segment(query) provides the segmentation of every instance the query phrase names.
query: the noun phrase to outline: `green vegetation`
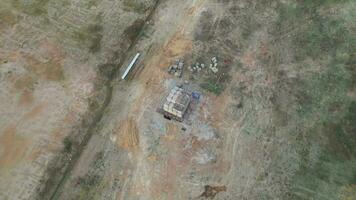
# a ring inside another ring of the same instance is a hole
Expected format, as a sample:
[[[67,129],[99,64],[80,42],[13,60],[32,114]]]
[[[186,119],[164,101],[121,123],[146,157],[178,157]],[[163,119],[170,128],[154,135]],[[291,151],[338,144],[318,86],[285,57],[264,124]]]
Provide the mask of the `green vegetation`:
[[[100,106],[99,102],[95,99],[93,99],[93,98],[89,100],[89,108],[91,111],[95,111],[99,109],[100,107]]]
[[[123,1],[124,9],[127,11],[141,13],[145,13],[149,8],[145,2],[144,1],[132,0],[125,0]]]
[[[77,183],[78,185],[86,190],[90,190],[91,188],[92,187],[93,187],[100,183],[101,179],[101,177],[95,174],[91,175],[92,174],[86,174],[85,176],[81,177],[78,178]]]
[[[218,83],[209,82],[205,82],[205,83],[200,84],[201,87],[209,92],[211,92],[217,95],[219,95],[223,92],[224,88],[223,85],[222,85]]]
[[[98,0],[87,0],[86,5],[87,8],[89,9],[94,6],[97,6],[98,2]]]
[[[244,17],[241,35],[244,40],[250,39],[249,38],[259,27],[260,26],[256,20],[256,19],[250,16],[244,16],[243,19]]]
[[[126,29],[125,28],[124,34],[128,37],[131,42],[132,42],[141,34],[142,26],[144,25],[144,21],[140,19],[137,19],[133,24]]]
[[[90,25],[88,28],[88,32],[92,34],[90,42],[90,44],[89,48],[90,52],[94,53],[99,51],[101,47],[101,43],[102,37],[103,37],[101,31],[102,33],[102,26],[97,24],[93,24],[95,25]]]
[[[87,173],[83,176],[78,177],[75,182],[76,186],[79,186],[77,193],[76,191],[75,199],[79,199],[77,200],[84,199],[95,199],[92,197],[100,196],[101,192],[97,192],[101,190],[105,187],[105,184],[101,175],[98,175],[104,173],[102,172],[104,165],[104,152],[100,152],[96,153],[94,159],[91,163],[89,172]]]
[[[95,23],[89,25],[81,28],[81,29],[73,33],[73,39],[88,46],[89,50],[91,53],[95,53],[99,51],[101,47],[101,41],[103,36],[102,33],[103,28],[101,24],[101,17],[98,17],[95,21]]]
[[[16,22],[16,15],[9,9],[0,9],[0,26],[2,27],[7,26],[11,26],[15,24]],[[1,33],[1,29],[0,27],[0,31]]]
[[[356,16],[346,11],[348,6],[355,3],[347,0],[306,0],[295,4],[281,4],[280,9],[280,14],[276,24],[279,34],[275,37],[279,37],[289,33],[294,49],[295,61],[300,67],[300,71],[305,73],[296,83],[294,92],[297,106],[297,118],[302,127],[309,127],[299,132],[297,148],[302,159],[297,172],[291,182],[291,195],[287,199],[338,199],[342,197],[349,198],[351,194],[346,194],[350,187],[356,183],[355,177],[356,171],[356,115],[356,100],[347,94],[355,88],[355,62],[356,42],[355,25],[351,22],[356,20]],[[305,64],[308,59],[313,61],[314,65],[320,65],[319,71],[309,72],[310,66]],[[342,9],[346,12],[339,11],[337,15],[327,11],[331,8]]]
[[[63,141],[64,147],[64,151],[68,153],[70,153],[72,150],[73,142],[70,138],[69,136],[66,136]]]
[[[34,16],[38,16],[42,15],[47,14],[47,5],[49,1],[50,0],[40,0],[28,1],[24,2],[20,0],[14,0],[11,2],[13,7],[18,9],[22,11],[27,14]]]
[[[321,58],[329,55],[335,58],[337,57],[343,59],[343,61],[348,61],[345,59],[350,58],[350,54],[356,50],[356,40],[354,32],[347,23],[345,19],[349,16],[343,18],[330,15],[326,15],[319,10],[324,6],[337,3],[348,2],[345,0],[338,1],[334,0],[307,0],[300,4],[294,5],[284,4],[280,6],[280,13],[276,24],[277,26],[277,30],[282,34],[289,33],[293,34],[293,40],[296,47],[296,57],[299,61],[304,59],[309,56],[314,59]]]

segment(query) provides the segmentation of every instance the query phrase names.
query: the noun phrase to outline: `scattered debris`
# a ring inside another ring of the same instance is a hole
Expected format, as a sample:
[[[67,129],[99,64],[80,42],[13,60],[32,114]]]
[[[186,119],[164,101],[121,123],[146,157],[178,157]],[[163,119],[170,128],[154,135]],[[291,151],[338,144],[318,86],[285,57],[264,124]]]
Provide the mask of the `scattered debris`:
[[[204,63],[200,63],[198,62],[194,64],[188,66],[188,70],[192,72],[199,72],[205,69],[206,65]],[[217,67],[218,67],[218,61],[217,57],[213,57],[211,60],[211,64],[209,65],[209,69],[210,69],[214,72],[212,73],[217,73],[219,71]],[[176,71],[174,71],[177,67],[177,65],[173,65],[172,67],[171,65],[168,71],[170,72],[168,73],[173,73]]]
[[[209,198],[213,199],[219,192],[225,192],[226,190],[226,186],[215,186],[205,185],[204,187],[205,191],[199,196],[202,197]]]

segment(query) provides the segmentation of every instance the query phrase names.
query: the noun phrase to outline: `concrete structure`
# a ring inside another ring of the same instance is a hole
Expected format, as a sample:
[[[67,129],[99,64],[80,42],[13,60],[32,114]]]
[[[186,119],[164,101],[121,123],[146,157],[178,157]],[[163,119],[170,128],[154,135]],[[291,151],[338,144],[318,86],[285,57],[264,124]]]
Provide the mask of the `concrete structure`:
[[[186,112],[191,100],[189,93],[188,93],[181,88],[177,87],[176,87],[172,89],[170,93],[166,99],[166,101],[163,106],[163,113],[165,117],[170,119],[174,119],[178,121],[183,121],[184,116],[185,112]]]
[[[136,62],[140,55],[140,53],[137,53],[136,55],[131,62],[127,68],[122,76],[122,79],[125,79],[127,75],[133,66]]]

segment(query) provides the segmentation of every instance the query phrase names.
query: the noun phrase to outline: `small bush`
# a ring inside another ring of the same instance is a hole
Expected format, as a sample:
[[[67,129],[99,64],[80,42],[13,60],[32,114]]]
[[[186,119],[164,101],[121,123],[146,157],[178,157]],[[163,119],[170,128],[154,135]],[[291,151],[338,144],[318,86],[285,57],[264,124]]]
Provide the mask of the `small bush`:
[[[73,141],[68,137],[70,136],[66,136],[63,141],[64,147],[64,151],[68,153],[70,153],[72,150],[73,145]]]
[[[80,176],[77,180],[77,184],[82,187],[82,188],[86,190],[90,190],[90,188],[95,186],[99,184],[101,180],[101,177],[99,175],[93,174],[86,174],[85,176],[81,177]]]
[[[145,2],[144,1],[130,0],[124,0],[123,2],[124,6],[124,10],[131,12],[144,13],[149,9],[149,8]]]
[[[128,37],[131,42],[132,42],[140,35],[144,21],[140,19],[137,20],[129,27],[124,31],[124,34]]]

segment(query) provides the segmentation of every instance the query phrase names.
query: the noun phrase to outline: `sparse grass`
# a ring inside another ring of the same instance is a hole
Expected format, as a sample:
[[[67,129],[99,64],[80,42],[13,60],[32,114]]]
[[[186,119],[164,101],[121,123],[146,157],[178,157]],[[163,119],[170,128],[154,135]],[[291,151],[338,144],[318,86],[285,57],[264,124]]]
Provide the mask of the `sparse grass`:
[[[103,36],[102,33],[103,28],[99,21],[94,24],[91,24],[73,33],[73,39],[88,46],[89,50],[91,53],[95,53],[99,51],[101,48],[101,41]]]
[[[348,122],[346,123],[353,124],[356,122],[356,101],[352,101],[348,109],[348,111],[345,117],[345,120]]]
[[[299,105],[300,105],[298,111],[301,117],[306,118],[312,117],[316,112],[323,114],[320,116],[323,120],[332,118],[330,114],[329,109],[335,102],[343,103],[347,103],[346,99],[344,98],[347,92],[348,87],[350,83],[350,77],[346,70],[340,65],[328,65],[326,70],[318,74],[307,77],[306,76],[307,80],[303,80],[297,92],[297,97]]]
[[[126,29],[125,28],[124,34],[128,37],[131,42],[132,42],[140,35],[142,28],[143,24],[144,26],[144,21],[140,19],[137,20],[130,26]]]
[[[202,12],[201,16],[199,20],[199,24],[198,29],[195,33],[194,38],[195,36],[195,40],[197,40],[205,42],[212,40],[214,35],[214,31],[212,31],[214,23],[214,17],[212,13],[213,12],[208,10],[203,12]]]
[[[320,58],[328,54],[334,56],[338,53],[338,56],[347,57],[349,53],[349,45],[355,46],[356,43],[350,43],[353,36],[351,32],[350,33],[342,20],[324,17],[317,16],[312,22],[305,31],[301,33],[296,35],[295,42],[299,47],[296,55],[298,59],[302,59],[308,56],[315,58]]]
[[[93,24],[95,25],[90,25],[88,28],[89,33],[93,34],[92,35],[89,48],[90,52],[95,53],[99,51],[101,47],[101,41],[103,36],[101,32],[102,32],[102,26],[97,24]]]
[[[123,1],[124,9],[125,10],[130,12],[145,13],[149,8],[145,2],[144,1],[132,0],[125,0]]]
[[[1,25],[0,29],[7,26],[11,26],[15,24],[16,22],[16,17],[14,13],[9,9],[0,9],[0,27]]]
[[[91,111],[95,111],[99,109],[100,107],[99,102],[95,99],[90,99],[89,104],[89,108]]]
[[[22,11],[27,14],[34,16],[38,16],[42,15],[47,14],[47,5],[49,1],[50,0],[40,0],[28,1],[24,2],[20,0],[14,0],[11,2],[13,7],[18,9]]]
[[[105,159],[104,156],[104,152],[100,151],[100,152],[96,153],[94,158],[90,165],[90,168],[88,172],[83,176],[77,177],[75,180],[75,186],[79,186],[76,191],[75,199],[79,199],[77,200],[84,199],[93,199],[93,196],[100,196],[100,192],[97,191],[103,189],[104,185],[102,176],[104,163]]]
[[[218,83],[210,82],[206,82],[201,84],[200,85],[203,89],[207,91],[216,94],[214,95],[219,95],[223,92],[224,88],[223,85],[222,85]]]
[[[86,5],[88,9],[89,9],[94,6],[97,6],[98,2],[98,0],[88,0],[87,3],[87,5]]]
[[[349,0],[343,0],[339,1],[333,0],[319,0],[317,1],[307,0],[302,3],[294,5],[280,5],[279,17],[276,23],[277,30],[282,34],[290,31],[296,29],[292,34],[294,43],[296,47],[296,58],[299,62],[307,57],[315,59],[321,58],[329,55],[335,57],[336,55],[346,58],[356,49],[356,39],[352,30],[347,25],[345,22],[346,17],[342,18],[331,16],[327,16],[319,11],[319,8],[324,5],[336,4],[337,3],[347,2]]]
[[[356,172],[356,138],[355,134],[356,128],[355,122],[356,103],[346,94],[353,88],[355,76],[354,69],[355,63],[353,59],[356,48],[356,35],[347,20],[350,16],[345,16],[347,12],[336,16],[324,11],[332,7],[348,7],[348,0],[341,1],[331,0],[306,0],[295,4],[285,4],[280,7],[280,14],[276,24],[279,33],[283,34],[293,30],[290,34],[294,47],[295,63],[304,63],[305,59],[310,59],[317,65],[321,65],[319,71],[307,73],[298,80],[294,91],[297,107],[297,117],[300,121],[302,128],[309,127],[301,133],[303,139],[299,140],[297,146],[301,160],[299,164],[299,169],[293,178],[290,189],[292,196],[287,199],[339,199],[341,188],[355,182],[353,176]],[[320,150],[311,156],[311,150],[316,147]],[[301,72],[311,67],[301,65]]]
[[[101,168],[104,164],[104,153],[105,152],[101,151],[97,153],[96,154],[94,160],[91,165],[94,169],[96,169]]]
[[[102,178],[98,175],[94,174],[85,174],[87,175],[78,178],[77,181],[77,185],[78,185],[84,189],[86,190],[90,190],[93,187],[100,183],[101,179]]]
[[[254,17],[248,16],[244,16],[243,25],[242,23],[241,29],[242,27],[241,35],[244,40],[248,40],[252,35],[259,27],[260,26]]]

